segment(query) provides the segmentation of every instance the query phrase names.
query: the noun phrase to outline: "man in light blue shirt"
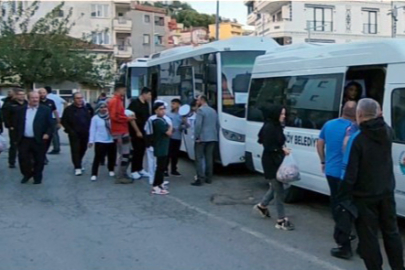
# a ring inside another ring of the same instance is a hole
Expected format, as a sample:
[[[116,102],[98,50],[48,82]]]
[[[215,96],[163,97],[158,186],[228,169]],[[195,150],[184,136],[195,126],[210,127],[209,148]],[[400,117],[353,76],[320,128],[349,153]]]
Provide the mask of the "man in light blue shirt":
[[[47,97],[48,98],[54,101],[56,106],[59,119],[62,117],[63,111],[67,104],[67,102],[62,98],[58,95],[52,93],[52,89],[50,86],[46,86],[45,88],[48,94]],[[60,152],[60,140],[58,132],[61,126],[60,121],[60,119],[59,122],[53,114],[54,135],[53,133],[52,139],[53,149],[49,154],[59,154]]]
[[[332,214],[335,221],[336,221],[336,217],[335,210],[338,204],[336,198],[340,182],[341,182],[341,175],[343,164],[343,148],[345,136],[348,129],[356,119],[356,102],[352,101],[347,101],[344,106],[342,118],[340,118],[328,121],[322,128],[317,145],[318,154],[320,158],[322,170],[325,174],[330,188],[330,198]],[[338,247],[331,250],[332,257],[333,256],[346,259],[351,257],[350,235],[347,235],[347,240],[342,243],[337,243]]]
[[[172,122],[173,132],[170,140],[168,165],[171,165],[171,175],[180,177],[182,175],[178,171],[177,165],[178,161],[178,157],[180,153],[180,149],[182,140],[182,133],[184,129],[183,120],[181,115],[180,117],[179,111],[181,104],[180,99],[173,99],[171,102],[171,111],[165,114],[170,118]],[[165,176],[169,176],[168,167],[167,165],[166,173],[165,171]]]

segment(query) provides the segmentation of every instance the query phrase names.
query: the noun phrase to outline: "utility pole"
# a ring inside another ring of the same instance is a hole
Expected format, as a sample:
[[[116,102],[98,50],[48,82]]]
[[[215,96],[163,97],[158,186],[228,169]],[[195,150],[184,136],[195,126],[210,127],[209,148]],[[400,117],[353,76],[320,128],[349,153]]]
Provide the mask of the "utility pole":
[[[219,40],[219,0],[217,0],[216,3],[216,40]]]
[[[392,34],[392,38],[395,38],[396,36],[396,26],[397,14],[397,10],[394,4],[394,1],[391,1],[391,16],[392,30],[391,28]]]

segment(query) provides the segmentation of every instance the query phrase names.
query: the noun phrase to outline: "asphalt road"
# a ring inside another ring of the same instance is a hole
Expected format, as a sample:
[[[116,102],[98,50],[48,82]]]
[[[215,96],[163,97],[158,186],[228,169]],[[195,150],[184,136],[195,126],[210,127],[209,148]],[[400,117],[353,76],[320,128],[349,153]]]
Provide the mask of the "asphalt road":
[[[349,261],[332,258],[328,252],[334,245],[331,234],[333,226],[327,206],[327,199],[322,196],[309,196],[301,203],[287,206],[287,212],[297,229],[290,232],[280,231],[274,228],[275,219],[263,219],[251,213],[252,206],[264,193],[268,186],[261,176],[252,174],[243,169],[231,168],[220,170],[216,176],[213,184],[195,187],[189,185],[194,175],[193,163],[185,159],[181,160],[180,169],[184,177],[171,179],[170,196],[152,196],[146,180],[137,181],[131,185],[115,185],[105,169],[101,167],[99,180],[95,183],[88,181],[93,149],[86,156],[86,173],[79,177],[74,176],[67,145],[63,145],[61,155],[49,156],[50,164],[45,168],[43,185],[21,185],[19,169],[7,169],[7,153],[0,154],[0,270],[173,270],[230,270],[241,269],[304,270],[308,269],[327,270],[354,270],[365,269],[358,256]]]

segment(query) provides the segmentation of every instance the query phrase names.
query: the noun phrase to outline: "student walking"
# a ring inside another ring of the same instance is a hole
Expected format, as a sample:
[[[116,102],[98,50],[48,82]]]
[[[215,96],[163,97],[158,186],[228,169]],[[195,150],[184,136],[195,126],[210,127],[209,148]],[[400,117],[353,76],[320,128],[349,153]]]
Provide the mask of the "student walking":
[[[119,167],[117,170],[115,184],[128,184],[133,183],[127,173],[128,167],[131,161],[130,153],[131,149],[129,131],[128,122],[131,126],[135,126],[135,116],[129,117],[125,114],[124,101],[124,96],[126,92],[126,86],[122,84],[116,84],[115,87],[114,96],[108,103],[108,110],[110,115],[111,123],[111,132],[117,147],[119,156],[118,161]]]
[[[170,172],[172,176],[176,176],[178,177],[182,175],[178,171],[177,165],[178,163],[178,158],[180,153],[180,149],[182,140],[182,133],[184,129],[182,116],[180,116],[179,111],[182,102],[178,99],[173,99],[171,102],[171,111],[166,114],[171,119],[173,130],[172,136],[170,137],[169,152],[168,164],[166,169],[165,176],[168,177],[169,175],[169,163],[171,168]]]
[[[75,176],[81,176],[84,170],[82,162],[88,147],[89,132],[91,120],[92,115],[84,104],[83,95],[77,91],[73,96],[74,101],[72,105],[68,106],[64,112],[62,119],[62,124],[65,129],[65,131],[68,135],[70,144],[72,161],[75,171]]]
[[[270,180],[271,186],[260,203],[254,206],[254,210],[264,217],[270,217],[270,213],[267,207],[272,200],[275,199],[278,217],[275,227],[278,229],[287,230],[293,230],[294,226],[285,215],[284,202],[284,185],[279,181],[276,178],[277,171],[282,163],[285,156],[290,154],[290,152],[285,146],[286,139],[283,130],[282,122],[284,123],[286,115],[286,109],[278,105],[274,105],[263,112],[265,118],[265,122],[258,135],[258,142],[263,145],[262,163],[266,180]]]
[[[353,135],[349,140],[343,160],[343,174],[337,197],[339,204],[352,203],[357,210],[356,229],[359,239],[359,253],[368,270],[383,270],[383,260],[380,249],[378,231],[381,231],[385,249],[391,269],[404,270],[403,247],[401,237],[398,229],[395,196],[395,182],[392,155],[392,141],[393,133],[381,116],[381,108],[377,101],[369,98],[360,99],[357,108],[357,120],[360,130]]]
[[[146,149],[146,153],[148,166],[149,178],[149,185],[153,185],[156,167],[156,159],[154,155],[153,140],[153,121],[157,119],[157,115],[155,114],[151,116],[150,116],[144,128],[145,133]],[[162,116],[166,122],[171,126],[172,126],[172,122],[170,118],[166,115]],[[166,109],[167,105],[164,101],[159,100],[155,100],[154,104],[159,103],[163,103]],[[170,182],[167,180],[163,182],[163,186],[167,186]]]
[[[156,158],[156,163],[157,163],[152,190],[152,194],[165,195],[169,193],[168,191],[163,188],[164,177],[164,173],[167,165],[168,154],[169,150],[170,137],[172,134],[172,127],[166,122],[164,118],[165,112],[165,108],[164,103],[159,102],[154,104],[154,111],[157,117],[153,122],[153,144],[154,154]]]
[[[92,172],[91,181],[97,181],[98,171],[99,165],[104,161],[106,154],[108,158],[108,164],[109,176],[114,177],[115,175],[114,170],[116,159],[117,153],[116,145],[114,142],[111,132],[111,124],[107,104],[105,103],[99,103],[97,106],[95,111],[96,115],[92,118],[91,122],[89,140],[89,148],[91,148],[94,144],[95,148],[95,153],[92,168]]]

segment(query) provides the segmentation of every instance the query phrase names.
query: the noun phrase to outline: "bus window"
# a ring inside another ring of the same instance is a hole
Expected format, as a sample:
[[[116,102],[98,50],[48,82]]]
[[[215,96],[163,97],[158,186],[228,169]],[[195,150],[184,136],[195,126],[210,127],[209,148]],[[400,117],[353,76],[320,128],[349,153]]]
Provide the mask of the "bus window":
[[[194,82],[193,67],[189,66],[178,67],[178,75],[180,75],[180,98],[183,104],[189,104],[194,98]]]
[[[343,78],[343,74],[328,74],[326,75],[317,75],[255,79],[252,80],[248,106],[248,120],[262,122],[263,118],[260,112],[272,104],[283,105],[287,110],[287,118],[286,125],[292,127],[300,127],[310,129],[321,129],[324,124],[329,120],[338,117]]]
[[[240,118],[245,117],[245,106],[247,102],[249,85],[251,74],[256,57],[264,54],[264,51],[247,51],[241,52],[236,51],[232,52],[221,52],[222,76],[221,75],[222,94],[222,111],[224,112]]]
[[[396,142],[403,143],[405,144],[405,88],[398,88],[400,89],[395,89],[392,94],[392,126],[394,133]]]

